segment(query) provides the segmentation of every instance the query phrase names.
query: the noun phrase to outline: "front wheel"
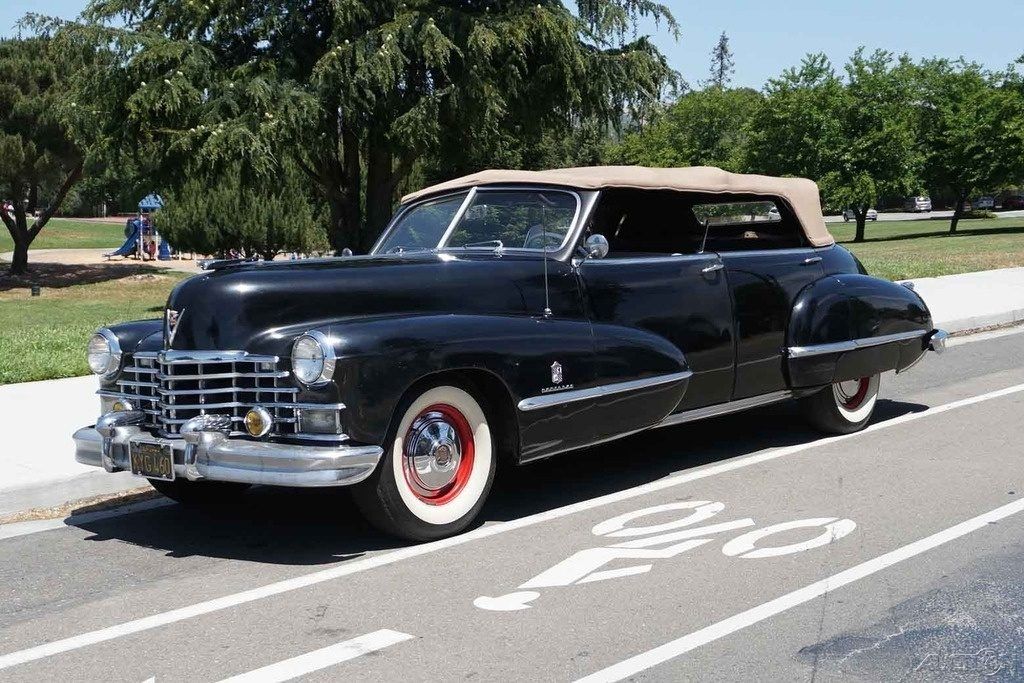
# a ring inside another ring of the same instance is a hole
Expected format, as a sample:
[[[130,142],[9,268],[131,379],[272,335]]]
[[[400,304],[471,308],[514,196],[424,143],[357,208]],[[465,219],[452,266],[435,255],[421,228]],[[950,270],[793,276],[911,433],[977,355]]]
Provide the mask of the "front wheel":
[[[496,469],[495,439],[486,413],[480,402],[465,388],[440,384],[404,401],[398,412],[401,417],[389,437],[382,460],[372,476],[352,489],[354,500],[369,522],[384,532],[415,541],[433,540],[458,533],[471,524],[481,509],[489,492]]]
[[[808,421],[819,430],[832,434],[846,434],[858,431],[864,428],[870,420],[877,401],[881,375],[877,375],[836,383],[798,401]]]

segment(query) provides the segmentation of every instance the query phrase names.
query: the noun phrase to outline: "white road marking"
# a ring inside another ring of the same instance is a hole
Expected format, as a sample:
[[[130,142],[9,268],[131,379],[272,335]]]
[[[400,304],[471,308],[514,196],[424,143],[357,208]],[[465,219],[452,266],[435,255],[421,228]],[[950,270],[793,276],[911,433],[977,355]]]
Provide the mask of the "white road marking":
[[[297,678],[390,646],[414,638],[414,636],[392,630],[382,629],[356,638],[345,641],[227,679],[221,683],[279,683]]]
[[[622,680],[687,653],[701,646],[736,632],[906,560],[964,536],[1024,510],[1024,498],[975,517],[927,537],[923,538],[745,611],[579,679],[576,683],[610,683]]]
[[[281,594],[476,541],[677,486],[851,439],[964,407],[1024,391],[1024,384],[1017,385],[963,399],[870,425],[862,431],[739,457],[646,484],[517,519],[481,527],[462,535],[401,549],[233,594],[47,643],[0,656],[0,670],[152,629]]]

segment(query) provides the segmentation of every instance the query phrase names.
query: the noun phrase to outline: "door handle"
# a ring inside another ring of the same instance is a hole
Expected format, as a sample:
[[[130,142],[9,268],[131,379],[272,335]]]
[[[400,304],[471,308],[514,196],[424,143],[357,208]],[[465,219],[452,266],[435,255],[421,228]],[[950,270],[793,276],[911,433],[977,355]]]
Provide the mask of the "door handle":
[[[822,257],[814,256],[816,257],[811,257],[807,258],[802,261],[802,265],[810,265],[822,262]]]
[[[704,274],[712,273],[718,271],[723,270],[725,267],[723,263],[716,263],[703,268],[701,272]]]

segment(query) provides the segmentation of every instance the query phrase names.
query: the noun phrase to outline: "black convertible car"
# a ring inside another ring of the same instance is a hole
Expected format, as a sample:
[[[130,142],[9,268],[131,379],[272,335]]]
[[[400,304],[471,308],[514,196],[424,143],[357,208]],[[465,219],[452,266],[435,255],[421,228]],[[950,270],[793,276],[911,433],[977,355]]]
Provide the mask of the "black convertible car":
[[[368,256],[277,262],[220,261],[174,288],[163,319],[131,322],[99,330],[88,343],[89,364],[100,379],[101,417],[75,434],[77,461],[145,477],[161,492],[181,502],[223,500],[254,484],[284,486],[351,486],[358,505],[376,526],[409,539],[431,539],[458,532],[471,523],[484,503],[499,465],[518,464],[648,430],[794,398],[813,424],[830,433],[860,430],[872,416],[882,371],[909,369],[929,348],[941,352],[946,334],[934,328],[926,303],[908,287],[870,277],[854,256],[834,242],[823,221],[817,186],[809,180],[737,175],[710,168],[663,169],[604,167],[536,172],[486,171],[409,194]]]

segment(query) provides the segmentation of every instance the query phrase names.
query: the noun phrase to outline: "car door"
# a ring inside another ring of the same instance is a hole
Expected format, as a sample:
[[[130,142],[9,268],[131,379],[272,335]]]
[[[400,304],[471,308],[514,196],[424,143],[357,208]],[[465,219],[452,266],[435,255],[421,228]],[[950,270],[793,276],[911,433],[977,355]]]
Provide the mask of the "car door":
[[[728,401],[733,388],[733,315],[724,264],[716,253],[698,254],[626,255],[584,260],[578,270],[595,334],[595,363],[600,372],[619,381],[629,380],[636,371],[629,356],[630,346],[626,341],[635,329],[668,340],[683,353],[693,374],[677,411]]]
[[[739,249],[720,252],[732,298],[736,344],[735,388],[732,396],[733,400],[766,394],[786,389],[783,357],[786,329],[795,298],[804,287],[824,276],[821,258],[812,247],[785,249]]]

